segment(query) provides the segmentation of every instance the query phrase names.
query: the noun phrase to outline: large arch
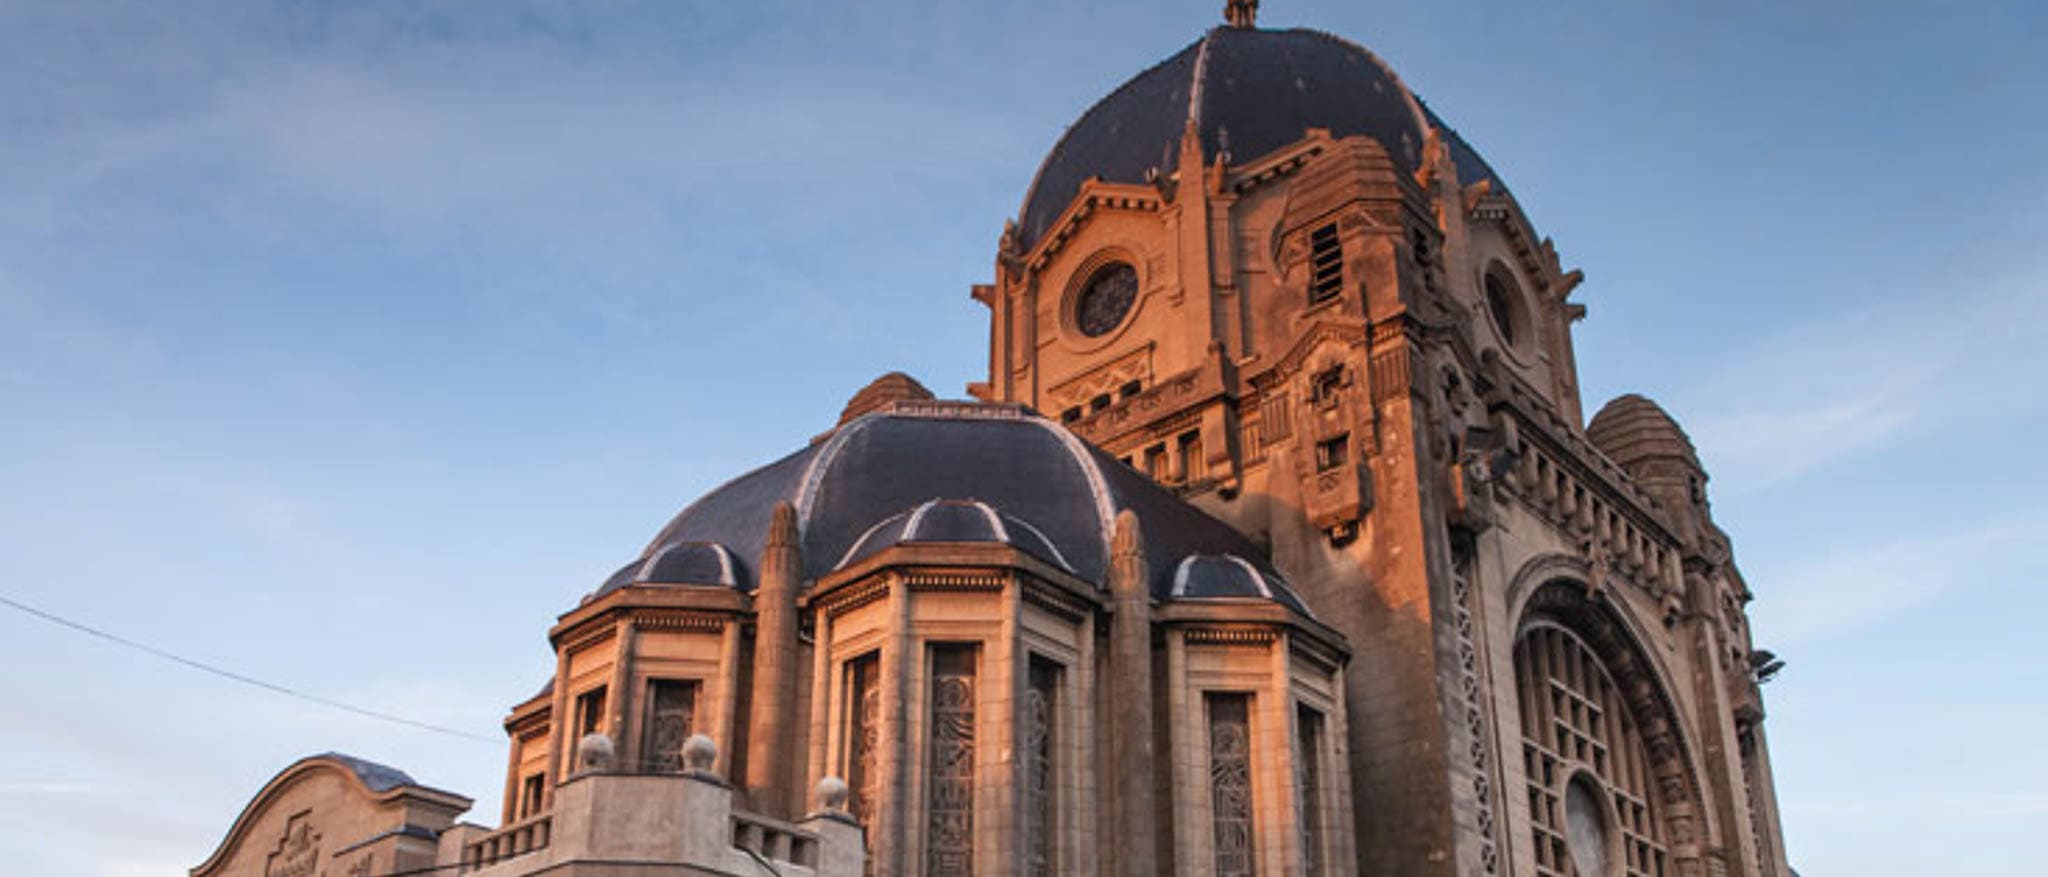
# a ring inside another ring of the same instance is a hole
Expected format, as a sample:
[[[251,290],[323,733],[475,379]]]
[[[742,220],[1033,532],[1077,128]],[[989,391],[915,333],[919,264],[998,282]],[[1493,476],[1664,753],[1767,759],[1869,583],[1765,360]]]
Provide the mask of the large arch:
[[[1646,647],[1641,629],[1605,590],[1587,587],[1593,569],[1581,559],[1551,554],[1525,563],[1508,591],[1511,617],[1517,618],[1513,648],[1519,710],[1528,712],[1523,689],[1525,674],[1533,672],[1523,646],[1534,638],[1559,637],[1584,649],[1613,684],[1612,695],[1628,716],[1626,732],[1639,736],[1641,756],[1648,775],[1642,792],[1654,796],[1655,836],[1668,852],[1672,873],[1687,876],[1705,873],[1704,852],[1712,832],[1712,811],[1707,806],[1693,744],[1687,739],[1687,724],[1672,697],[1669,673]],[[1525,800],[1521,814],[1523,831],[1536,831],[1535,802]],[[1519,714],[1523,740],[1507,741],[1521,747],[1531,740],[1531,715]],[[1561,788],[1564,782],[1551,777],[1551,788]]]

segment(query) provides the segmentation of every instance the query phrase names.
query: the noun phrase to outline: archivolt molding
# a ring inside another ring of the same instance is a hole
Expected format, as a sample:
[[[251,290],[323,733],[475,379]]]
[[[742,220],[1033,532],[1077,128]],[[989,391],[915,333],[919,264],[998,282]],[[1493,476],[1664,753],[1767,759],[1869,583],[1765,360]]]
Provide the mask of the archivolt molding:
[[[1584,579],[1592,564],[1563,555],[1546,555],[1526,563],[1508,590],[1511,616],[1517,618],[1516,639],[1535,626],[1552,625],[1569,631],[1591,647],[1616,682],[1635,717],[1655,778],[1668,840],[1683,877],[1703,874],[1712,837],[1719,836],[1707,803],[1695,746],[1687,739],[1687,723],[1672,695],[1671,677],[1651,649],[1641,627],[1625,606],[1587,587]]]
[[[1579,555],[1560,553],[1543,553],[1529,559],[1510,577],[1505,599],[1509,617],[1520,618],[1524,608],[1523,604],[1535,587],[1561,579],[1586,582],[1593,577],[1593,564]]]

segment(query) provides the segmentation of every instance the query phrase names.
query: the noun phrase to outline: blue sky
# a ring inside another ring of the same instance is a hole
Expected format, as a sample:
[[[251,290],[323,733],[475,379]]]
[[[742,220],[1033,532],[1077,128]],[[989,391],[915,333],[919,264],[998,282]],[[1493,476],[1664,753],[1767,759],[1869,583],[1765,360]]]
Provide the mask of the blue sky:
[[[0,594],[276,682],[484,735],[552,669],[543,631],[694,495],[819,433],[867,378],[903,368],[946,395],[982,376],[986,318],[966,290],[990,276],[994,243],[1047,147],[1090,102],[1216,22],[1220,2],[818,3],[0,3]],[[2006,875],[2036,866],[2022,843],[2048,821],[2048,758],[2031,738],[2048,723],[2042,428],[2048,426],[2048,218],[2047,15],[2025,3],[1406,4],[1267,0],[1263,23],[1326,28],[1369,45],[1487,156],[1585,283],[1577,355],[1590,405],[1627,390],[1653,394],[1689,427],[1714,477],[1710,491],[1754,591],[1758,641],[1791,662],[1767,691],[1771,740],[1795,866],[1812,875]],[[479,799],[475,817],[495,821],[503,748],[417,732],[240,687],[5,611],[0,626],[0,857],[25,874],[170,874],[204,859],[245,799],[289,760],[330,747],[388,762]]]

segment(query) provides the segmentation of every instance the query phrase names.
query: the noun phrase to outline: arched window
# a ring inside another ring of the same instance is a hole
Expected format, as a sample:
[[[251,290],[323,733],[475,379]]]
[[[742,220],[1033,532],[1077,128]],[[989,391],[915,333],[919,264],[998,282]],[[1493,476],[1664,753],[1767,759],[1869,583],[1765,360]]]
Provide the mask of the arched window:
[[[1515,646],[1514,661],[1521,714],[1529,812],[1538,874],[1559,877],[1659,877],[1670,872],[1669,855],[1654,794],[1655,785],[1638,723],[1611,674],[1593,650],[1573,632],[1552,624],[1537,624],[1525,632]]]

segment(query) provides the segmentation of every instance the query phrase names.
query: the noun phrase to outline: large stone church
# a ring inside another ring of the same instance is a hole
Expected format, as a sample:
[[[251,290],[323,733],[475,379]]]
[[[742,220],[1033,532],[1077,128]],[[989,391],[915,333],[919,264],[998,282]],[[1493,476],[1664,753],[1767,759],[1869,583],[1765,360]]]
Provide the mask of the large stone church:
[[[471,801],[382,766],[330,752],[291,765],[257,795],[195,875],[517,875],[1646,875],[1788,875],[1758,691],[1774,665],[1750,640],[1747,588],[1707,502],[1707,476],[1682,428],[1651,399],[1623,395],[1585,420],[1572,345],[1580,280],[1481,156],[1370,51],[1327,32],[1258,29],[1255,2],[1231,0],[1223,24],[1121,85],[1078,118],[1044,160],[995,251],[993,282],[971,289],[989,315],[988,377],[953,402],[896,373],[863,388],[815,440],[706,494],[657,531],[643,553],[597,583],[547,632],[558,659],[545,686],[510,708],[500,827],[457,821]]]

